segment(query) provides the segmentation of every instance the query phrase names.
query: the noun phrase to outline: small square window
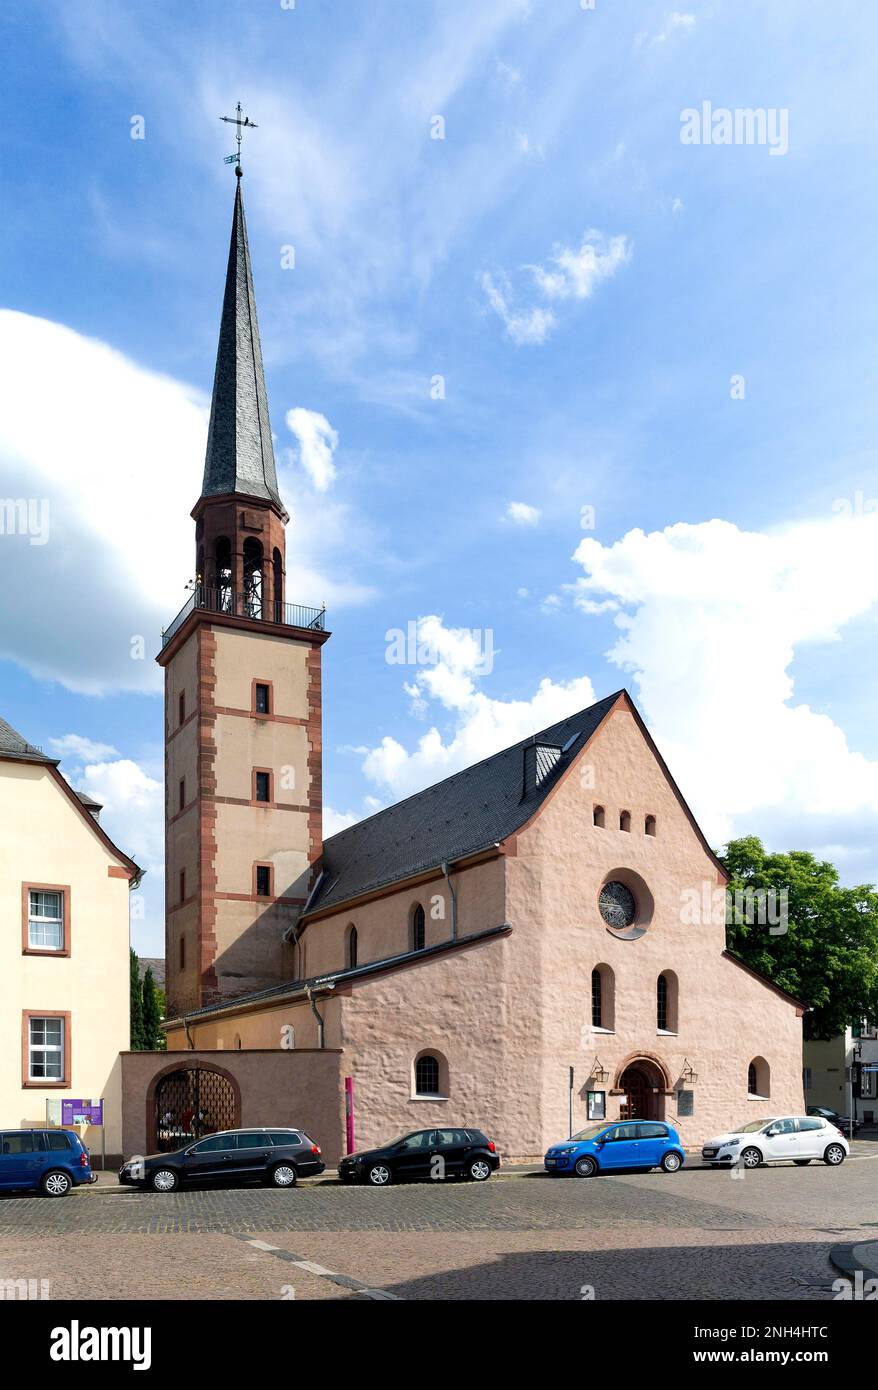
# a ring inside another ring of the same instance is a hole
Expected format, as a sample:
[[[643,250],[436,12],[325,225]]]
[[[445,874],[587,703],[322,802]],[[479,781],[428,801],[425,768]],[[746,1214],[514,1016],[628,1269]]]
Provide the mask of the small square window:
[[[29,1036],[28,1079],[34,1081],[62,1082],[65,1077],[65,1020],[61,1017],[41,1017],[31,1016],[28,1025]]]
[[[262,897],[271,897],[271,866],[259,865],[256,868],[256,895]]]
[[[255,775],[255,801],[266,803],[270,802],[270,773],[262,771],[257,771]]]
[[[31,950],[55,951],[63,952],[65,943],[64,912],[64,893],[59,890],[44,890],[30,889],[28,896],[29,903],[28,918],[28,945]]]
[[[254,700],[256,713],[268,715],[271,711],[270,706],[270,688],[268,684],[260,683],[256,683]]]

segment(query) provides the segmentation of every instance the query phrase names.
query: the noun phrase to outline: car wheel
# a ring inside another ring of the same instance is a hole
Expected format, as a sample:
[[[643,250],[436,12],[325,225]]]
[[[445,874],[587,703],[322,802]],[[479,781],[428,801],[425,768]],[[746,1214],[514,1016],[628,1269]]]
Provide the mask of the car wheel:
[[[575,1172],[578,1177],[585,1178],[593,1176],[597,1170],[597,1165],[594,1159],[588,1156],[583,1156],[576,1161],[575,1168]]]
[[[487,1180],[491,1175],[491,1168],[487,1161],[482,1158],[478,1158],[471,1161],[467,1170],[467,1175],[471,1180],[479,1182]]]
[[[368,1168],[366,1176],[369,1184],[377,1187],[388,1185],[391,1180],[391,1174],[389,1169],[386,1164],[380,1163],[375,1163]]]
[[[669,1151],[663,1157],[660,1165],[663,1171],[667,1173],[672,1173],[678,1171],[682,1165],[682,1161],[679,1154],[674,1151]]]
[[[828,1146],[823,1156],[825,1163],[830,1166],[837,1166],[844,1162],[846,1155],[843,1148],[840,1144],[834,1143]]]
[[[763,1161],[762,1156],[759,1150],[753,1147],[748,1147],[741,1153],[739,1162],[745,1167],[750,1169],[754,1169],[760,1166]]]
[[[297,1174],[295,1168],[290,1163],[279,1163],[270,1172],[269,1179],[272,1186],[283,1189],[296,1186]]]
[[[160,1193],[171,1193],[179,1186],[179,1179],[177,1173],[169,1168],[158,1168],[150,1175],[150,1184],[153,1190]]]
[[[801,1159],[797,1160],[793,1160],[796,1166],[805,1166],[810,1165],[811,1159]]]
[[[42,1177],[41,1186],[44,1195],[51,1197],[61,1197],[68,1194],[72,1185],[72,1180],[68,1174],[58,1169],[47,1173]]]

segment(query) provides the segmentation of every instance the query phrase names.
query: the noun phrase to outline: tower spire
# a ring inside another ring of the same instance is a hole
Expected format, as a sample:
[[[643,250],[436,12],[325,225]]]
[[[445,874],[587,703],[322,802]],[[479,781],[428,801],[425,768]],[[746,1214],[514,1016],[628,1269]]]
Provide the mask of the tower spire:
[[[234,494],[257,498],[273,503],[287,520],[279,494],[273,448],[241,183],[237,180],[213,390],[202,492],[203,498]],[[238,163],[235,174],[242,173]]]

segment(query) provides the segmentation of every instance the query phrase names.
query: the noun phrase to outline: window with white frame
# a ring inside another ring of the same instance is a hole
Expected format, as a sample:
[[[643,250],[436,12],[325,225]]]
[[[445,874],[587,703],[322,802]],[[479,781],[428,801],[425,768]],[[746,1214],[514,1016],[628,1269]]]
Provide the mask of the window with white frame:
[[[29,892],[28,937],[29,948],[33,950],[64,951],[64,895],[62,891],[37,889],[31,888]]]
[[[29,1033],[28,1078],[32,1081],[49,1081],[64,1082],[65,1026],[63,1017],[45,1017],[31,1016],[29,1020]]]

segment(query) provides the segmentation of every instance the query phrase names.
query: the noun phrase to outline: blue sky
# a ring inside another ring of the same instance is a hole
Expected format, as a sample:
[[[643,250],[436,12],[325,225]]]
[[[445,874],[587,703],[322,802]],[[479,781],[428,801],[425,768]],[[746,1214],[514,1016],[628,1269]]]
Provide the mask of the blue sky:
[[[222,160],[235,146],[219,118],[240,99],[259,126],[244,146],[244,188],[276,451],[288,509],[288,598],[328,606],[333,637],[325,649],[325,788],[330,828],[346,823],[624,684],[630,688],[713,843],[752,830],[777,848],[806,847],[834,858],[848,881],[878,878],[878,735],[875,724],[878,489],[875,461],[875,48],[878,17],[863,3],[600,0],[480,0],[478,7],[438,0],[150,3],[34,3],[1,21],[6,110],[0,363],[7,392],[0,428],[0,498],[49,499],[49,536],[0,535],[0,713],[107,804],[106,828],[149,868],[133,940],[143,953],[161,952],[161,692],[153,656],[194,566],[190,510],[199,488],[235,178]],[[785,114],[788,144],[683,144],[681,112],[704,104]],[[388,633],[416,622],[439,656],[429,667],[388,663]],[[478,651],[491,632],[490,672]]]

